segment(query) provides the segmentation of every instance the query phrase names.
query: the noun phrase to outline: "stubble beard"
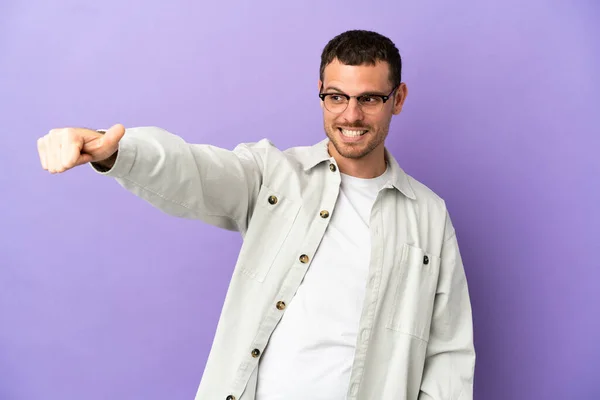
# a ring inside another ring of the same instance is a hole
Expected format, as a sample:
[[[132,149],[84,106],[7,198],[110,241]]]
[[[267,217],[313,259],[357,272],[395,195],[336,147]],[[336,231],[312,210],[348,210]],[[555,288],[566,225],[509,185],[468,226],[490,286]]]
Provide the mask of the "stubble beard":
[[[384,131],[372,131],[369,127],[361,125],[362,126],[352,126],[356,128],[364,128],[370,130],[365,134],[371,136],[366,143],[342,143],[338,140],[339,130],[333,126],[329,126],[325,128],[326,133],[338,154],[345,158],[352,159],[360,159],[368,155],[384,141],[388,133]]]

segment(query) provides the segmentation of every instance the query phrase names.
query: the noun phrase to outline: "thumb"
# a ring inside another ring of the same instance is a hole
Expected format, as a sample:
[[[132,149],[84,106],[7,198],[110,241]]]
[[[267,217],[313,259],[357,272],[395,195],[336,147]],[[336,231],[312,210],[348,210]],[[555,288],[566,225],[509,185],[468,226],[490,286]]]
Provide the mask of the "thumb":
[[[125,133],[125,127],[121,124],[115,124],[110,128],[106,131],[102,139],[104,145],[110,145],[114,146],[121,140]]]
[[[97,131],[86,129],[82,129],[80,133],[83,142],[80,148],[80,153],[91,156],[91,161],[98,161],[106,159],[113,155],[118,150],[119,142],[123,137],[125,133],[125,129],[123,125],[117,123],[107,130],[102,134]]]
[[[98,159],[102,159],[110,157],[115,152],[116,152],[119,146],[119,142],[125,134],[125,130],[124,126],[120,124],[116,124],[107,130],[102,134],[98,135],[95,139],[83,146],[83,152],[93,155],[95,160]]]

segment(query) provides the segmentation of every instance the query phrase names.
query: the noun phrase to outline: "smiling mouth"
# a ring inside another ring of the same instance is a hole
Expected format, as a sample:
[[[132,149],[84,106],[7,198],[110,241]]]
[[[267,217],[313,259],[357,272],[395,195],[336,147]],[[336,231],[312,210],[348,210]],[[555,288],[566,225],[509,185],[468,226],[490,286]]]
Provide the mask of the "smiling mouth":
[[[343,135],[347,137],[356,137],[363,136],[366,132],[367,134],[368,130],[348,129],[338,128],[338,129],[342,134]]]

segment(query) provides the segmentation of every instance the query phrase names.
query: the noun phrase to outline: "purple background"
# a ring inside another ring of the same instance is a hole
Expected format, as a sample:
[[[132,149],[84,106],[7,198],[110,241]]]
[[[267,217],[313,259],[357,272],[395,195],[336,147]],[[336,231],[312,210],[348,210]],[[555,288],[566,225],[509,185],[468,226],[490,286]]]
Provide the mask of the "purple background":
[[[269,138],[280,147],[311,144],[324,137],[317,93],[319,55],[327,40],[349,28],[375,29],[395,40],[405,62],[403,77],[410,91],[403,113],[393,121],[388,146],[406,170],[446,199],[457,230],[471,290],[478,355],[475,390],[476,400],[600,399],[600,344],[599,179],[600,7],[597,1],[473,1],[451,2],[411,1],[220,1],[201,4],[194,1],[2,1],[0,5],[0,191],[0,400],[192,399],[203,370],[241,240],[237,234],[164,215],[85,166],[53,177],[40,168],[35,140],[52,128],[67,126],[107,127],[119,121],[127,126],[158,125],[189,140],[233,148],[237,143]]]

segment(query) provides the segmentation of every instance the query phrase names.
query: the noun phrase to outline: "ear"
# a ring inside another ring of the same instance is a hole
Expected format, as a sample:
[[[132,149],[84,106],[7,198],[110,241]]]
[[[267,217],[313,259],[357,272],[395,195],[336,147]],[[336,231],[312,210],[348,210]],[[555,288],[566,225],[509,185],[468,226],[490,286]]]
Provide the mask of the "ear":
[[[323,82],[319,79],[318,82],[318,90],[320,93],[320,91],[322,87]],[[319,98],[320,105],[323,110],[324,105],[323,102],[323,100],[322,102]]]
[[[394,101],[393,108],[393,114],[395,115],[399,114],[402,110],[402,108],[408,94],[408,90],[406,84],[402,82],[396,91],[393,100]]]

